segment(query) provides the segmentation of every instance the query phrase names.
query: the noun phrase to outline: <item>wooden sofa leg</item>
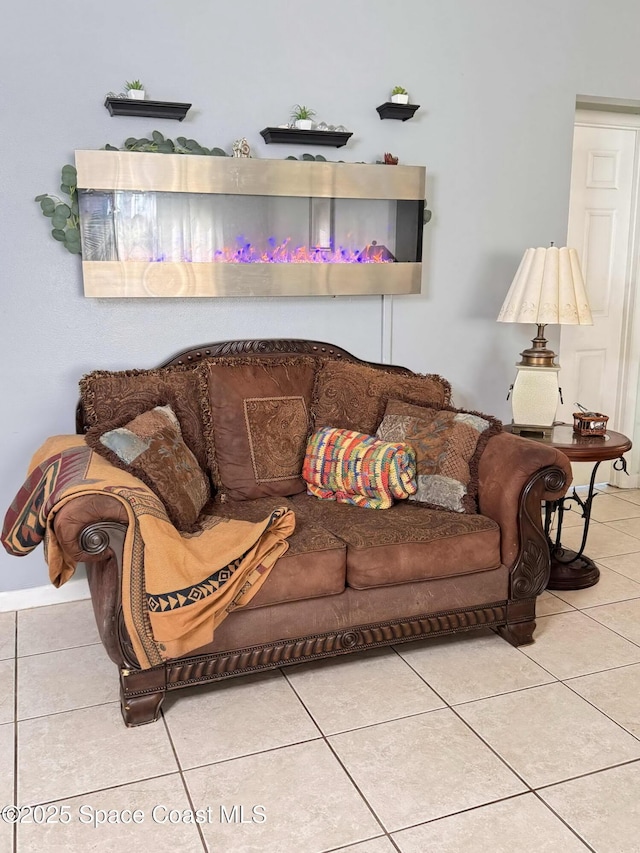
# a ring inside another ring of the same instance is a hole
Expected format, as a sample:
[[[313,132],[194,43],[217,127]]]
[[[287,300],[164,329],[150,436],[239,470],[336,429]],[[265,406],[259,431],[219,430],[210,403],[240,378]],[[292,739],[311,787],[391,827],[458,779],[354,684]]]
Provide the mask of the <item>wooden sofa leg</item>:
[[[534,642],[533,635],[536,625],[535,619],[530,621],[504,625],[497,628],[499,634],[511,644],[516,647],[522,645],[530,644]]]
[[[535,616],[535,610],[536,598],[508,601],[506,611],[506,624],[498,626],[497,630],[501,636],[514,646],[526,645],[534,642],[533,636],[536,625]]]
[[[133,727],[153,722],[158,719],[161,705],[164,699],[166,692],[165,690],[160,690],[156,692],[137,696],[125,696],[121,689],[121,709],[125,724],[129,727]]]
[[[136,670],[124,665],[120,667],[120,688],[121,710],[126,726],[132,727],[156,721],[159,717],[160,709],[166,693],[166,671],[164,665],[142,670]]]

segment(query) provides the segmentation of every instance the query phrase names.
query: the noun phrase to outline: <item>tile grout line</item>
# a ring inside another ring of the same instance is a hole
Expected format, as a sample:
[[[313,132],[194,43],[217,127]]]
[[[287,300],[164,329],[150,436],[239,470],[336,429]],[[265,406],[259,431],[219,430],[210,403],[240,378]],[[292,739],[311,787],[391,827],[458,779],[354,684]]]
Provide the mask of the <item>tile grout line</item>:
[[[589,844],[586,839],[581,836],[561,815],[540,796],[536,789],[532,793],[544,807],[550,811],[561,823],[565,825],[570,832],[582,842],[591,853],[598,853],[598,851]]]
[[[128,781],[106,786],[99,788],[68,795],[53,800],[37,801],[33,801],[22,805],[23,809],[27,807],[34,808],[37,806],[45,806],[60,803],[65,803],[70,799],[75,799],[114,790],[121,788],[171,776],[178,773],[177,769],[152,776],[147,776],[140,778],[135,778]]]
[[[558,616],[569,616],[572,612],[583,614],[589,616],[588,612],[575,608],[571,611],[566,611],[559,613],[542,616],[536,616],[536,622],[543,619],[554,618]],[[636,663],[640,663],[640,661],[632,661],[627,664],[620,664],[609,667],[605,667],[604,669],[573,676],[567,676],[567,678],[575,678],[607,671],[610,669],[617,669],[623,666],[632,665]],[[640,643],[636,643],[620,634],[592,617],[588,617],[596,624],[608,629],[613,634],[630,643],[635,646],[640,648]],[[554,675],[544,666],[532,657],[523,649],[517,647],[517,650],[524,654],[528,659],[542,668],[551,675],[558,681],[563,682],[562,678]],[[534,646],[535,642],[526,645]],[[597,605],[600,606],[609,606],[607,605]]]
[[[160,716],[175,759],[179,774],[187,799],[192,811],[195,813],[196,809],[184,775],[182,766],[173,740],[163,710],[160,708]],[[197,830],[203,847],[204,853],[208,853],[208,849],[200,823],[196,823]]]
[[[494,802],[499,802],[513,798],[528,793],[532,793],[537,796],[538,796],[537,791],[542,790],[547,787],[552,787],[566,783],[575,779],[584,778],[598,774],[617,767],[636,763],[640,762],[638,758],[633,759],[593,771],[581,774],[577,776],[564,779],[546,786],[541,786],[537,789],[529,785],[523,777],[502,758],[490,744],[486,742],[482,736],[472,728],[470,724],[456,712],[455,706],[447,705],[465,725],[505,764],[507,768],[517,776],[528,789],[529,791],[503,798]],[[556,815],[580,841],[584,841],[581,837],[560,815]],[[555,814],[555,811],[540,797],[538,797],[544,806]],[[463,811],[473,811],[484,806],[492,804],[490,803],[486,803],[482,805],[473,807]],[[546,685],[538,685],[523,689],[522,693],[525,690],[535,689],[533,688]],[[627,734],[627,730],[614,721],[612,721]],[[419,677],[423,677],[409,664],[408,664]],[[591,846],[587,844],[588,849],[595,853],[596,852]],[[596,710],[608,718],[608,715],[604,714],[601,710],[596,708]],[[427,685],[433,690],[434,688],[424,679],[423,679]],[[556,683],[565,684],[561,680],[556,680]],[[576,691],[572,691],[574,694],[579,696]],[[454,814],[458,814],[462,812],[455,812]],[[443,701],[445,701],[442,697],[438,694]],[[484,701],[482,700],[472,700],[475,701]],[[460,703],[463,704],[472,704],[470,703]],[[512,691],[516,693],[521,691]],[[442,818],[437,818],[434,820],[438,820]],[[433,821],[428,821],[425,823],[429,823]],[[422,824],[417,824],[414,826],[418,826]],[[443,816],[444,817],[448,817],[451,815]],[[505,694],[497,694],[501,696]],[[486,697],[490,699],[494,697]]]
[[[211,767],[226,764],[240,759],[244,759],[265,754],[274,752],[291,747],[298,746],[308,743],[312,743],[324,739],[320,734],[318,737],[314,737],[283,744],[238,755],[213,761],[208,763],[195,765],[184,769],[184,772],[189,772],[193,770],[199,770],[211,766]]]
[[[600,708],[587,698],[583,696],[569,684],[561,682],[576,695],[613,723],[622,731],[628,734],[636,740],[640,741],[640,736],[635,735],[635,734],[627,729],[620,723],[614,719],[606,712]],[[638,758],[633,760],[639,760]]]
[[[640,660],[636,661],[632,661],[628,663],[615,665],[608,668],[600,669],[575,675],[568,676],[565,678],[556,679],[563,683],[570,681],[588,677],[595,675],[600,675],[606,672],[619,670],[640,665]]]
[[[379,817],[361,790],[340,758],[308,708],[290,680],[283,668],[279,668],[283,676],[311,719],[318,729],[322,739],[336,760],[374,818],[379,825],[381,830],[397,850],[397,846],[391,838],[389,833]]]
[[[640,581],[623,573],[621,570],[614,568],[603,561],[605,560],[614,559],[621,556],[628,557],[637,555],[640,561],[640,551],[636,552],[631,552],[627,554],[619,555],[612,555],[594,560],[599,569],[603,568],[610,572],[612,572],[617,575],[640,586]],[[597,605],[588,605],[591,606],[599,606]],[[616,602],[608,602],[612,604]]]
[[[528,796],[537,792],[534,790],[523,791],[483,803],[479,805],[467,807],[463,809],[433,818],[392,831],[398,833],[439,822],[449,818],[473,812],[486,807]]]
[[[606,606],[627,601],[631,601],[640,598],[640,584],[627,577],[626,579],[639,586],[638,593],[610,601],[602,602],[595,604],[589,604],[582,608],[563,599],[558,594],[557,598],[564,603],[572,607],[580,612],[591,607]],[[608,571],[614,572],[616,571],[605,566],[601,566],[600,568],[604,568]],[[618,573],[621,578],[626,577],[623,575]],[[558,614],[547,614],[550,615],[560,615]],[[539,618],[543,618],[542,614]]]
[[[579,611],[592,620],[593,622],[610,631],[615,635],[625,640],[635,646],[640,648],[640,643],[630,639],[631,638],[626,637],[618,631],[603,623],[594,618],[588,611],[591,609],[595,609],[595,607],[602,606],[611,606],[609,605],[599,605],[592,608],[588,608],[584,610]],[[616,602],[612,603],[615,604]]]
[[[513,768],[507,762],[479,733],[475,731],[467,721],[456,711],[455,706],[451,706],[426,680],[408,661],[405,661],[415,674],[436,693],[440,699],[446,703],[448,709],[452,711],[459,720],[477,737],[484,743],[487,747],[507,768],[511,772],[524,784],[529,791],[533,790],[523,777]],[[393,648],[397,655],[399,653]],[[533,687],[524,689],[534,689]],[[473,700],[476,701],[485,701],[483,700]]]
[[[84,710],[103,707],[111,705],[118,705],[120,700],[116,699],[103,702],[99,702],[89,705],[83,705],[42,714],[34,716],[17,719],[16,722],[29,722],[33,720],[40,720],[48,717],[52,717]]]
[[[278,667],[277,670],[291,690],[315,727],[320,738],[325,738],[325,734],[302,699],[285,671],[285,667]]]
[[[590,772],[583,773],[565,780],[562,780],[539,786],[538,788],[534,789],[534,793],[538,793],[545,790],[563,785],[567,782],[571,782],[597,775],[605,773],[609,771],[636,764],[640,767],[640,758],[635,758],[620,762],[607,767],[598,769]]]
[[[104,648],[103,644],[100,642],[88,643],[83,643],[61,648],[48,649],[43,651],[28,653],[20,655],[17,655],[17,659],[30,658],[41,656],[47,654],[52,654],[67,651],[73,651],[82,648],[88,648],[94,646],[100,646]]]
[[[342,853],[342,851],[349,851],[354,846],[359,846],[360,844],[367,843],[371,841],[376,841],[382,838],[388,838],[397,853],[402,853],[392,837],[385,835],[379,835],[361,842],[355,842],[355,845],[349,844],[331,848],[329,850],[321,851],[321,853]]]
[[[503,691],[472,699],[466,699],[462,701],[454,703],[449,702],[403,657],[395,646],[390,646],[394,651],[427,686],[445,703],[446,707],[453,709],[456,706],[482,701],[495,697],[502,696],[511,695],[515,693],[522,692],[549,685],[553,683],[561,683],[561,679],[556,676],[541,664],[531,658],[519,647],[511,647],[524,656],[527,661],[534,664],[550,677],[551,681],[544,682],[527,686]],[[496,630],[495,636],[501,637]],[[507,641],[500,638],[503,643]]]
[[[354,779],[332,745],[327,738],[323,738],[326,744],[339,765],[345,773],[347,777],[358,793],[385,835],[397,850],[397,846],[391,837],[390,832],[386,828],[360,787]],[[370,839],[364,839],[363,841],[355,842],[357,844]]]

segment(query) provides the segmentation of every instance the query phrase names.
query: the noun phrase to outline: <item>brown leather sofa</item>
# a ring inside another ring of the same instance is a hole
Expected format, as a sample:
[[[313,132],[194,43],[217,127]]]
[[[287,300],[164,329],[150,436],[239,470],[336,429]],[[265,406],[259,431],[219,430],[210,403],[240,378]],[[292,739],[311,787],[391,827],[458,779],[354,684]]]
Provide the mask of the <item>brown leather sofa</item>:
[[[55,533],[69,558],[85,563],[99,632],[106,651],[120,670],[122,712],[127,726],[156,721],[166,691],[252,672],[380,646],[490,626],[515,646],[533,641],[536,598],[546,587],[550,567],[549,550],[541,519],[541,501],[563,495],[572,477],[567,457],[550,447],[503,432],[491,437],[479,460],[478,514],[455,513],[399,503],[381,512],[320,500],[302,493],[285,498],[263,497],[255,500],[215,502],[208,512],[257,522],[274,506],[290,505],[296,512],[296,532],[289,538],[289,551],[279,559],[253,601],[229,615],[216,631],[211,643],[188,656],[148,669],[140,669],[127,634],[122,612],[120,571],[127,516],[122,505],[109,494],[77,497],[67,503],[55,517]],[[363,365],[393,374],[415,376],[404,368],[369,364],[330,344],[300,340],[267,340],[214,343],[178,354],[160,368],[181,365],[193,367],[207,359],[302,357],[316,359],[319,365],[331,360]],[[85,407],[78,405],[77,432],[88,430]]]

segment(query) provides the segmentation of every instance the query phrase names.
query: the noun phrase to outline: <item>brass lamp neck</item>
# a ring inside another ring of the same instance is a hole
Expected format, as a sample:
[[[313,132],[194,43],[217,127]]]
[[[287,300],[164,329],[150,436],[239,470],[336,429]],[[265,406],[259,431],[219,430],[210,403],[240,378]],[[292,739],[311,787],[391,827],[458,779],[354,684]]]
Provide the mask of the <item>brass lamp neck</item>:
[[[532,339],[532,347],[524,350],[521,354],[522,359],[518,366],[557,367],[554,361],[555,357],[555,353],[551,350],[547,348],[547,341],[544,336],[545,324],[538,324],[536,337]]]

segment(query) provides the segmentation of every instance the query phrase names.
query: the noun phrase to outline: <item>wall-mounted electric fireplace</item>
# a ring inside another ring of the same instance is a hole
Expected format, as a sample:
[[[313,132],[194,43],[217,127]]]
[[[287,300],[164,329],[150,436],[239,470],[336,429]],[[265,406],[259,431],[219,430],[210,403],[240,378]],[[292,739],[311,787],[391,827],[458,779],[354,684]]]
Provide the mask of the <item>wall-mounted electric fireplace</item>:
[[[94,297],[318,295],[399,294],[420,292],[425,181],[425,167],[394,166],[101,151],[76,151],[85,295]]]

